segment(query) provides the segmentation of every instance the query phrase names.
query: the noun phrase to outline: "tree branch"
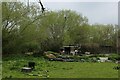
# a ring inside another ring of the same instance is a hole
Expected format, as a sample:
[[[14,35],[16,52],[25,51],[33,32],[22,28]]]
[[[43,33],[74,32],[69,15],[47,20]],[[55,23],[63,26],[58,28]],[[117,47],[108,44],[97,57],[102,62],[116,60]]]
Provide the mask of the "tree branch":
[[[26,28],[37,20],[41,18],[39,17],[36,18],[36,19],[26,25],[20,33],[22,33]]]
[[[45,9],[41,1],[42,0],[39,0],[38,4],[39,2],[42,10],[42,14],[45,10]]]

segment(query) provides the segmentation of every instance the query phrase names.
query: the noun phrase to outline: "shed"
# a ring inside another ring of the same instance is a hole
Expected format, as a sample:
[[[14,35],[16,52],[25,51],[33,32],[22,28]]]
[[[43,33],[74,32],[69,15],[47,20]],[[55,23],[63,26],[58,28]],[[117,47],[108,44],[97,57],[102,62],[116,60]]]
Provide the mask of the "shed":
[[[71,52],[75,52],[75,48],[76,49],[78,48],[75,46],[63,46],[63,48],[65,52],[65,54],[70,54]]]

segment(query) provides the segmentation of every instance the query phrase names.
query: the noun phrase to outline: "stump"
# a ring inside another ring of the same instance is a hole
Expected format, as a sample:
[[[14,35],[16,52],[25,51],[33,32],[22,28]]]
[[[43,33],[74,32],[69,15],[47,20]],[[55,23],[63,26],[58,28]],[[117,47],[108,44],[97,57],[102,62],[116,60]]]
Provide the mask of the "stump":
[[[32,68],[27,67],[23,67],[21,71],[22,72],[31,72],[32,70]]]
[[[28,62],[28,67],[30,67],[32,69],[36,68],[35,67],[35,62]]]

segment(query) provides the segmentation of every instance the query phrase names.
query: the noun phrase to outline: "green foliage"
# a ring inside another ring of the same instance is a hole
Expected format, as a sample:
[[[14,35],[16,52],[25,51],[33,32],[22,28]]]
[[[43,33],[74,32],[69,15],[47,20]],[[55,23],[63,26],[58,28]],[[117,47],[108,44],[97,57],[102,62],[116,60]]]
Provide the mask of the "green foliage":
[[[38,45],[39,46],[37,43],[33,42],[28,42],[30,43],[23,44],[22,48],[24,52],[37,52],[38,48],[39,49]]]
[[[93,54],[89,57],[107,57],[106,54]]]
[[[88,19],[80,14],[77,13],[77,12],[69,10],[51,11],[46,11],[42,14],[38,6],[34,4],[31,4],[29,7],[22,3],[13,2],[7,3],[8,2],[3,2],[2,5],[2,30],[3,34],[2,38],[3,48],[3,55],[9,54],[13,54],[25,52],[30,51],[35,51],[39,52],[39,54],[43,53],[44,51],[48,51],[59,52],[59,50],[62,46],[67,45],[72,45],[83,44],[81,45],[88,44],[85,46],[90,47],[88,50],[93,50],[92,53],[101,53],[103,52],[98,52],[96,51],[101,50],[97,47],[101,45],[104,45],[113,46],[114,50],[112,51],[115,51],[116,45],[116,41],[117,27],[118,29],[117,25],[113,26],[114,25],[103,25],[99,24],[89,25],[88,23]],[[98,46],[94,46],[93,44],[99,45]]]
[[[115,63],[115,61],[120,59],[120,56],[117,54],[112,54],[107,58],[110,60],[114,61]]]
[[[13,54],[20,53],[24,51],[23,46],[26,50],[26,48],[24,47],[26,43],[31,43],[30,46],[30,47],[34,48],[33,47],[35,48],[35,44],[34,45],[33,42],[34,44],[35,42],[35,39],[33,39],[37,37],[35,36],[36,34],[35,30],[36,30],[35,26],[33,25],[33,21],[34,21],[37,19],[31,20],[35,17],[33,16],[29,16],[31,13],[31,15],[35,15],[35,10],[37,10],[37,8],[35,7],[32,6],[34,5],[30,6],[29,12],[28,9],[25,5],[21,3],[12,2],[6,3],[8,2],[3,2],[2,5],[2,17],[3,15],[2,20],[3,25],[2,29],[3,35],[2,37],[3,41],[2,39],[3,47],[3,55],[9,54]],[[28,27],[29,27],[27,30],[23,30]],[[34,10],[34,13],[30,12]],[[29,15],[27,14],[30,13]]]

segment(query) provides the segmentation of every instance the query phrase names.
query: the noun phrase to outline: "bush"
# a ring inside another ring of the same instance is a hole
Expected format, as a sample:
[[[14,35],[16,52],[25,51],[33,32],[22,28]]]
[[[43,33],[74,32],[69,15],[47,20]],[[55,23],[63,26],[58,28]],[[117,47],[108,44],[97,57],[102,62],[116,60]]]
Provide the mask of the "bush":
[[[99,57],[106,57],[106,55],[104,54],[99,54]]]
[[[92,54],[91,57],[106,57],[106,55],[104,54]]]
[[[72,58],[76,61],[80,61],[83,60],[84,62],[89,60],[89,56],[75,56]]]
[[[108,56],[108,59],[113,61],[120,60],[120,56],[117,54],[112,54]]]
[[[93,54],[89,57],[99,57],[99,54]]]

